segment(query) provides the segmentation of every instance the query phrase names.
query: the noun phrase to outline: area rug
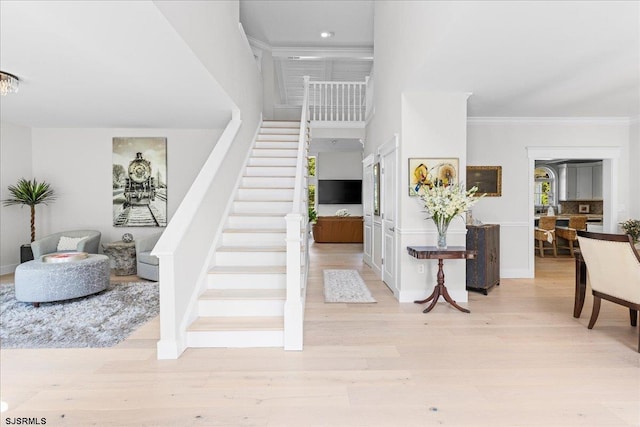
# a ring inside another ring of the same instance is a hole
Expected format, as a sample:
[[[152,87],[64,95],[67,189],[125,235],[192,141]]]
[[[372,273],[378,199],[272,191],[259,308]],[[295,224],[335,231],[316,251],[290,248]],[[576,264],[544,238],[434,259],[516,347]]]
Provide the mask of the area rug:
[[[324,270],[324,292],[325,302],[330,303],[375,303],[376,301],[372,296],[364,281],[356,270]]]
[[[122,341],[145,322],[158,315],[159,307],[158,282],[131,282],[129,283],[113,283],[105,290],[97,294],[66,301],[43,303],[37,309],[30,303],[19,302],[15,298],[15,288],[13,284],[0,285],[0,348],[69,348],[92,347],[110,347]]]

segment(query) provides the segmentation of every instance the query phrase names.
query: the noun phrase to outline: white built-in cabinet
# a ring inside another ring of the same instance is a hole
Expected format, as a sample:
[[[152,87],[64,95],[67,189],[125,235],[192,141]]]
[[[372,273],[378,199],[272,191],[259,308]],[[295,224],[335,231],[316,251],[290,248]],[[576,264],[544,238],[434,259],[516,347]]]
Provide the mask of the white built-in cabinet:
[[[559,201],[584,200],[598,200],[602,199],[602,163],[578,163],[576,164],[562,164],[558,166],[560,178],[559,193]]]
[[[601,163],[600,164],[593,166],[593,199],[603,199],[603,167]]]

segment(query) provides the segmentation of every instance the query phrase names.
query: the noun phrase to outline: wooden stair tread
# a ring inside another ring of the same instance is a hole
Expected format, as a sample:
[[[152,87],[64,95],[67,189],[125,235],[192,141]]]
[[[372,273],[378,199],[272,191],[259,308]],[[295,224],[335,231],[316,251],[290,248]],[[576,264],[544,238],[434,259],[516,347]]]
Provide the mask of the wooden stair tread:
[[[218,252],[286,252],[286,245],[280,246],[222,246],[217,249]]]
[[[294,187],[239,187],[239,189],[244,190],[294,190]]]
[[[249,197],[241,197],[234,199],[234,202],[249,203],[270,203],[268,204],[275,203],[292,203],[293,199],[286,196],[282,198],[278,199],[276,198],[260,200],[255,200]]]
[[[189,326],[188,331],[198,332],[199,331],[243,331],[278,330],[280,331],[284,329],[284,320],[282,316],[264,317],[199,317]]]
[[[284,300],[286,299],[286,289],[207,289],[204,293],[199,296],[199,300]]]
[[[286,214],[276,213],[272,213],[264,212],[266,213],[259,212],[255,212],[239,213],[233,212],[229,214],[229,216],[250,217],[278,217],[283,218],[287,215]]]
[[[286,274],[286,266],[215,266],[209,270],[209,274]]]
[[[223,233],[257,233],[255,234],[271,233],[286,234],[286,229],[284,226],[281,228],[241,228],[229,228],[223,229]]]

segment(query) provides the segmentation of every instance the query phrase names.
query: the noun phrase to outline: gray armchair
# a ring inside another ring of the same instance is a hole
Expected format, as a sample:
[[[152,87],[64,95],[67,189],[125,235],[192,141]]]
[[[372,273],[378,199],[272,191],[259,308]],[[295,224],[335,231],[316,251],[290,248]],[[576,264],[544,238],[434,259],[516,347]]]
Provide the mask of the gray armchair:
[[[154,281],[159,281],[159,259],[155,256],[151,255],[151,252],[162,234],[163,233],[158,233],[139,239],[135,240],[137,271],[138,277]]]
[[[44,255],[51,253],[57,252],[61,237],[63,237],[75,239],[83,237],[85,238],[77,242],[75,249],[68,248],[61,251],[72,251],[85,252],[94,254],[98,253],[99,246],[101,235],[100,231],[90,230],[71,230],[52,234],[32,242],[31,247],[35,261]]]

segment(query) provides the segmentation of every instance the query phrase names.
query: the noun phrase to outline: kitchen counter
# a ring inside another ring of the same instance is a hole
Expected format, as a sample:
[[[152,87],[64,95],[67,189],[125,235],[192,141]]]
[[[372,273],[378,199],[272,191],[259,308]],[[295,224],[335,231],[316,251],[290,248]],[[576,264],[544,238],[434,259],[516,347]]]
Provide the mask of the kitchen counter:
[[[568,220],[571,216],[581,215],[579,216],[587,216],[588,220],[588,221],[597,220],[602,220],[604,215],[600,214],[558,214],[560,215],[556,215],[557,219],[564,219]],[[547,216],[545,215],[536,215],[535,214],[534,219],[538,221],[541,216]]]

